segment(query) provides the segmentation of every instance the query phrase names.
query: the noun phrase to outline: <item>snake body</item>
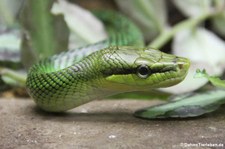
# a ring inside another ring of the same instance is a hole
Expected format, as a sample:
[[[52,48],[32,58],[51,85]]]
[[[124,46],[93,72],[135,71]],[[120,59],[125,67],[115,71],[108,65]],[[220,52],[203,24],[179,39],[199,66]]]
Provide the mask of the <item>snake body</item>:
[[[137,91],[146,91],[155,88],[171,86],[178,83],[184,79],[187,73],[189,66],[189,59],[178,57],[174,55],[167,54],[151,48],[144,47],[142,34],[136,26],[132,22],[122,15],[114,12],[95,12],[95,14],[104,24],[107,30],[109,38],[105,40],[84,47],[69,51],[47,58],[32,66],[28,74],[26,85],[29,93],[39,107],[46,111],[55,112],[60,112],[68,110],[88,102],[92,100],[104,98],[106,96],[124,92]]]

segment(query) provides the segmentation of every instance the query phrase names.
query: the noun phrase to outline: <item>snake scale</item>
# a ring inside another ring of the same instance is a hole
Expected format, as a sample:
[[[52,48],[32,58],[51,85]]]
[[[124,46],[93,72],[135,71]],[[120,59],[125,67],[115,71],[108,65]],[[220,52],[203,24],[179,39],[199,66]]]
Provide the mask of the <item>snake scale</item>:
[[[27,90],[39,107],[46,111],[55,112],[60,112],[68,110],[93,100],[103,98],[107,96],[125,92],[138,91],[147,91],[151,89],[171,86],[181,82],[186,76],[189,66],[189,61],[188,59],[164,53],[160,51],[148,47],[144,47],[143,38],[141,32],[131,21],[121,14],[114,12],[106,12],[96,11],[94,13],[104,24],[108,34],[108,38],[100,42],[76,49],[67,51],[42,60],[30,68],[26,82]]]

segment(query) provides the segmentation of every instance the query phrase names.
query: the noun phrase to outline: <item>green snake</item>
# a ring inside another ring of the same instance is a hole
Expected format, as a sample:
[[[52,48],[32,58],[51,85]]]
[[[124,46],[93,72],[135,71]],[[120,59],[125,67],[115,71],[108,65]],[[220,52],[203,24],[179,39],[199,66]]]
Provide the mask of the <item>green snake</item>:
[[[104,24],[108,34],[108,39],[77,49],[67,51],[42,60],[30,68],[27,79],[26,84],[28,92],[39,107],[46,111],[55,112],[60,112],[68,110],[93,100],[97,99],[101,99],[107,96],[125,92],[140,91],[147,91],[151,89],[172,86],[182,81],[186,75],[190,64],[188,59],[164,53],[160,51],[148,47],[144,47],[143,37],[139,29],[131,21],[121,14],[113,12],[93,12]]]

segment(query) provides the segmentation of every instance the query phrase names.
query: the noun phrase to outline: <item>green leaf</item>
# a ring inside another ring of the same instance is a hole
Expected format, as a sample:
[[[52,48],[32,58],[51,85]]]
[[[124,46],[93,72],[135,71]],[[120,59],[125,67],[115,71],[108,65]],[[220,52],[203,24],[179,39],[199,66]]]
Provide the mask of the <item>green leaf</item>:
[[[207,113],[214,111],[221,105],[225,103],[225,91],[223,90],[210,90],[212,91],[200,92],[192,94],[188,94],[174,97],[174,100],[168,103],[154,106],[143,109],[140,110],[135,112],[135,116],[140,118],[151,119],[174,118],[183,118],[200,116]]]
[[[202,71],[198,69],[197,71],[196,69],[196,73],[194,77],[197,78],[203,78],[203,77],[208,79],[213,85],[219,88],[221,88],[225,89],[225,80],[221,80],[219,77],[215,76],[209,76],[205,69],[202,70]]]
[[[143,32],[145,37],[145,39],[150,40],[163,31],[168,28],[167,16],[166,9],[165,0],[116,0],[117,3],[120,9],[134,21],[140,28]]]
[[[104,28],[104,25],[89,11],[84,9],[73,3],[70,3],[65,0],[60,0],[56,2],[53,5],[51,12],[55,15],[63,15],[65,21],[70,31],[69,45],[69,49],[73,49],[79,47],[89,44],[98,42],[103,40],[107,38],[107,34]]]
[[[68,49],[67,47],[68,43],[68,36],[69,32],[67,27],[64,21],[63,20],[62,16],[53,16],[50,11],[50,9],[54,1],[52,0],[39,0],[38,2],[35,0],[28,0],[30,1],[26,1],[26,4],[21,14],[21,22],[23,26],[25,31],[24,34],[21,51],[22,55],[22,61],[25,67],[28,68],[34,63],[35,63],[40,59],[50,56]]]
[[[217,90],[208,91],[204,92],[200,92],[192,94],[188,94],[175,96],[173,97],[171,102],[164,104],[158,105],[140,110],[136,112],[135,111],[135,116],[148,119],[163,118],[177,118],[194,117],[198,116],[214,111],[223,104],[225,103],[225,90],[221,90],[217,89]],[[209,80],[213,85],[219,88],[225,89],[225,80],[221,80],[219,77],[213,76],[209,76],[205,69],[201,70],[199,69],[197,70],[196,71],[196,75],[195,73],[194,78],[205,78]]]

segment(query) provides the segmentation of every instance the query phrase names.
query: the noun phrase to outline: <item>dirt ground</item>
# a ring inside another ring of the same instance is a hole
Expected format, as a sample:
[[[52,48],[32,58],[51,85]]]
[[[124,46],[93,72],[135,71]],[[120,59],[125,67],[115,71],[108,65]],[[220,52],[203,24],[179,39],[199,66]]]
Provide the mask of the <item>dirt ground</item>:
[[[166,120],[146,120],[133,117],[132,114],[137,109],[160,103],[160,101],[155,100],[151,101],[125,100],[110,100],[94,101],[74,109],[66,113],[60,114],[52,114],[46,113],[37,108],[32,100],[24,99],[8,100],[0,99],[0,148],[4,149],[19,148],[17,149],[29,148],[36,149],[34,148],[50,149],[54,148],[67,149],[118,149],[168,149],[172,148],[176,149],[185,148],[201,148],[205,149],[212,148],[225,148],[225,107],[220,108],[217,112],[212,113],[199,118],[187,119],[180,120],[176,119]]]

